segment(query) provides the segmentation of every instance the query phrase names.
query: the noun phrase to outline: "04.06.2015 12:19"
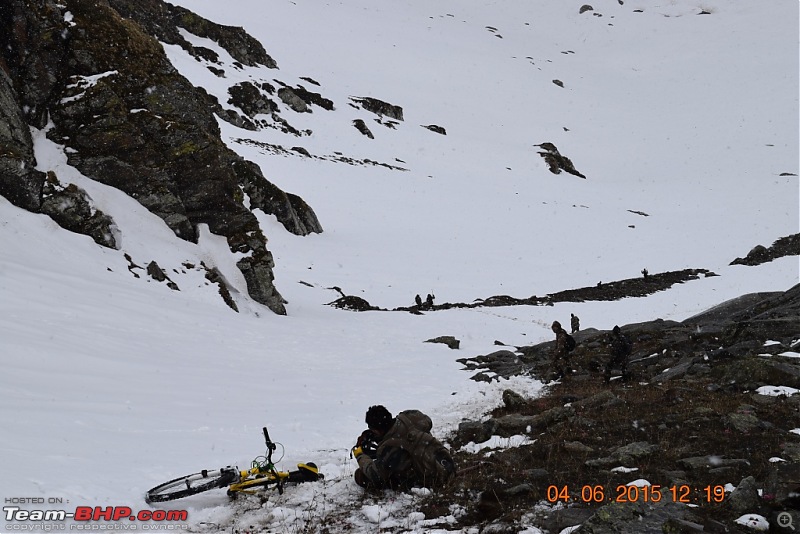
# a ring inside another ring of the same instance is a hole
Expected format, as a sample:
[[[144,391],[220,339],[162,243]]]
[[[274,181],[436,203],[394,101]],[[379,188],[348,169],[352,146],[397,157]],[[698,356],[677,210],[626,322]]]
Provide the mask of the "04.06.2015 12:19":
[[[567,485],[551,485],[547,487],[546,497],[548,502],[555,503],[559,501],[566,502],[580,502],[588,504],[651,502],[655,503],[664,500],[681,503],[690,504],[721,503],[725,497],[725,488],[721,485],[713,485],[697,488],[687,485],[673,485],[669,486],[653,485],[640,486],[619,484],[612,489],[600,484],[584,484],[574,491]]]

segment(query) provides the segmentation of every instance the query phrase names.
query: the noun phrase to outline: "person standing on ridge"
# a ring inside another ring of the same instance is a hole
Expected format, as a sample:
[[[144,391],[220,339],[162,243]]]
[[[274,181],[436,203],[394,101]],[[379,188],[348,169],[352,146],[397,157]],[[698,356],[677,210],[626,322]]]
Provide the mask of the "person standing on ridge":
[[[554,369],[556,373],[557,379],[567,376],[571,371],[569,357],[570,348],[569,347],[569,335],[562,327],[559,321],[553,321],[551,328],[556,335],[556,344],[553,352],[552,363]]]
[[[622,377],[623,381],[627,381],[629,377],[627,370],[628,359],[632,351],[632,344],[628,337],[623,334],[619,326],[615,326],[609,336],[610,358],[605,367],[604,374],[606,383],[610,382],[613,367],[619,368],[622,373]]]

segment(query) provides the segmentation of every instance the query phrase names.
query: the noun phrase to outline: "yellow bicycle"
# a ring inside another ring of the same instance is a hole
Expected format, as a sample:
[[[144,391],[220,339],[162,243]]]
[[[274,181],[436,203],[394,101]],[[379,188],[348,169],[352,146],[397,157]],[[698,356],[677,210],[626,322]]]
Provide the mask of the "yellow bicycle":
[[[298,469],[294,471],[278,471],[271,458],[278,445],[271,441],[266,426],[263,430],[267,448],[266,456],[260,456],[253,460],[250,470],[242,470],[233,466],[210,470],[205,470],[168,481],[151,489],[146,492],[145,501],[151,503],[169,501],[228,486],[227,495],[235,499],[239,493],[252,493],[270,486],[275,486],[279,493],[283,493],[284,485],[288,483],[300,483],[318,481],[325,477],[319,473],[317,466],[312,462],[297,464]]]

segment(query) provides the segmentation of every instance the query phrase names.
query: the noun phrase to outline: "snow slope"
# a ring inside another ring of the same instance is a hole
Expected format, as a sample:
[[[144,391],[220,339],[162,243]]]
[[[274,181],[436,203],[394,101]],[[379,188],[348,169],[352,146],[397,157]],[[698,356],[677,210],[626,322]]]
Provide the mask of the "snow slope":
[[[121,250],[112,252],[0,199],[0,420],[3,429],[0,494],[5,499],[42,498],[65,502],[46,506],[125,506],[144,510],[143,491],[169,478],[234,462],[243,467],[263,451],[262,425],[285,447],[283,469],[305,460],[319,464],[327,482],[295,488],[266,502],[229,502],[221,491],[158,507],[187,510],[192,531],[301,531],[324,520],[360,531],[431,531],[405,494],[378,503],[365,499],[350,478],[356,464],[347,456],[370,404],[382,403],[394,412],[414,406],[430,414],[439,435],[495,406],[505,387],[533,396],[541,385],[534,381],[474,384],[454,359],[497,350],[496,340],[513,347],[550,339],[549,323],[578,314],[583,326],[601,328],[660,317],[679,320],[746,292],[785,290],[799,281],[798,258],[783,258],[756,268],[727,265],[756,246],[798,232],[798,4],[787,0],[757,4],[686,0],[657,3],[607,1],[580,15],[579,4],[512,1],[343,1],[176,1],[215,22],[243,27],[262,42],[281,69],[239,68],[215,42],[188,36],[219,53],[227,76],[220,79],[176,47],[164,46],[179,71],[227,104],[226,88],[243,79],[301,84],[335,102],[335,111],[281,112],[293,126],[314,132],[298,139],[273,129],[247,133],[220,121],[226,143],[260,165],[268,179],[312,205],[326,232],[301,238],[287,233],[273,217],[257,213],[276,261],[276,286],[288,301],[288,316],[280,317],[248,299],[233,257],[218,237],[204,230],[198,245],[177,240],[165,224],[124,194],[88,179],[67,165],[62,149],[34,130],[38,166],[82,187],[119,225]],[[437,302],[465,302],[500,294],[525,297],[637,276],[643,267],[652,272],[704,267],[718,274],[641,299],[532,307],[438,311],[420,316],[397,312],[352,313],[324,306],[338,296],[332,285],[386,308],[411,305],[415,294],[435,293]],[[350,96],[372,96],[403,107],[405,120],[390,129],[347,102]],[[197,267],[201,261],[216,267],[235,285],[241,313],[231,312]],[[588,179],[550,173],[534,144],[553,142]],[[181,288],[176,292],[148,278],[143,268],[154,259]],[[408,169],[350,165],[330,159],[336,153]],[[315,158],[270,153],[263,143],[307,149]],[[458,352],[424,340],[450,334],[462,340]],[[364,138],[350,123],[363,118],[376,138]],[[421,127],[432,123],[447,128],[445,137]],[[31,522],[5,521],[9,532]]]

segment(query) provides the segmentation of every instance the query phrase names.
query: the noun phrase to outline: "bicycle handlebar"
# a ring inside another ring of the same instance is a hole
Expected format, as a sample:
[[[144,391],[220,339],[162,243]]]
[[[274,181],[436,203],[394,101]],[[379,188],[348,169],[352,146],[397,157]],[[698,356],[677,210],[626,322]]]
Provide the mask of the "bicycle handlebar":
[[[263,427],[263,432],[268,450],[270,453],[270,457],[272,451],[276,450],[276,444],[272,442],[269,436],[268,432],[267,427]]]

